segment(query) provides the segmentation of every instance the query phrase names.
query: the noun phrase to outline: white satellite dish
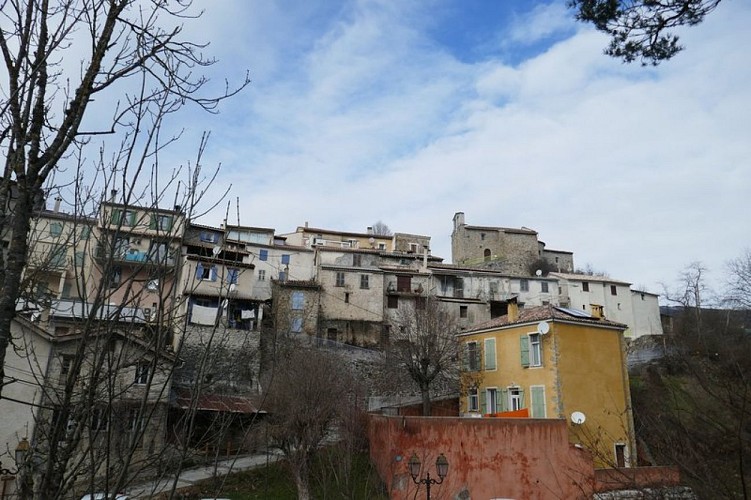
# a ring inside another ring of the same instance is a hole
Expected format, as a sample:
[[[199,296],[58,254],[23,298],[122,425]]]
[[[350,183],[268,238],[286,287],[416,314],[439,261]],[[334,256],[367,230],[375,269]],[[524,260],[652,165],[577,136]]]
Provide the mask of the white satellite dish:
[[[229,292],[231,293],[236,291],[237,287],[237,285],[233,283],[229,285]]]
[[[214,246],[212,250],[212,253],[215,258],[221,251],[221,247],[219,246]]]
[[[538,269],[537,271],[536,269],[535,275],[539,277],[542,276],[543,273],[542,270]]]
[[[537,331],[540,335],[544,335],[548,334],[550,330],[550,326],[548,322],[546,321],[542,321],[538,323],[537,327]]]
[[[586,417],[584,413],[579,411],[574,411],[571,415],[571,420],[573,424],[579,425],[583,424],[586,420]]]

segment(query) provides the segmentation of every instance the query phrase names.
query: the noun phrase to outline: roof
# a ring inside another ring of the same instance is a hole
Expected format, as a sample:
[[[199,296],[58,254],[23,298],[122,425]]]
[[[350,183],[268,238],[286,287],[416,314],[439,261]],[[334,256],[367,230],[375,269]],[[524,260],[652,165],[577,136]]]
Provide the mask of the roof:
[[[392,240],[394,235],[380,235],[373,233],[366,233],[347,231],[332,230],[328,229],[311,227],[298,226],[296,232],[299,233],[304,233],[331,234],[352,236],[368,238],[372,237],[376,239]],[[290,233],[286,233],[287,236]]]
[[[470,330],[463,331],[460,335],[464,335],[490,329],[499,328],[527,323],[535,323],[546,320],[571,322],[576,323],[622,329],[626,329],[627,325],[605,319],[601,319],[594,317],[583,311],[549,305],[543,306],[520,309],[518,320],[511,322],[507,314],[476,326]]]
[[[514,233],[536,235],[538,234],[537,231],[527,228],[512,228],[504,227],[484,226],[468,225],[464,225],[463,228],[471,230],[499,231],[510,233]]]
[[[182,409],[188,409],[192,408],[194,403],[196,410],[235,413],[242,413],[247,414],[260,412],[251,398],[240,396],[233,396],[217,394],[200,394],[193,399],[191,390],[187,388],[183,388],[173,387],[170,402],[172,406]]]
[[[577,273],[572,273],[550,272],[549,274],[571,281],[577,281],[600,282],[614,284],[618,284],[630,287],[631,283],[615,279],[602,275],[593,275]]]
[[[435,275],[449,274],[453,275],[474,274],[486,274],[495,276],[500,278],[519,279],[528,279],[551,281],[556,281],[558,278],[546,276],[522,275],[511,274],[497,269],[482,267],[477,267],[444,263],[429,263],[428,268],[434,271]]]

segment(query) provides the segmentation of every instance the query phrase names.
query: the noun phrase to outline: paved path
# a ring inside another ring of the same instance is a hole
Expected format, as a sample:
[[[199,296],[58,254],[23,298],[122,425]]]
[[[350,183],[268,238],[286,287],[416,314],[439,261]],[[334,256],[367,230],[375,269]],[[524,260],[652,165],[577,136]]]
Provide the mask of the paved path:
[[[232,459],[221,461],[216,465],[198,467],[184,470],[180,472],[176,487],[177,491],[191,486],[198,482],[217,476],[223,476],[228,474],[257,468],[278,461],[281,457],[279,452],[271,451],[267,453],[242,456]],[[125,490],[130,499],[146,499],[160,493],[169,491],[172,487],[174,480],[174,476],[133,486]]]

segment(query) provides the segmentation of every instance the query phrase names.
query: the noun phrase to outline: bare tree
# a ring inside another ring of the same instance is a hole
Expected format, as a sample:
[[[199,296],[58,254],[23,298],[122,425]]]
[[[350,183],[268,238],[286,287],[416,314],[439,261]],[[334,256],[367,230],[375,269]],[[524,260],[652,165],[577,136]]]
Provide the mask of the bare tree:
[[[311,464],[325,438],[336,436],[335,429],[352,414],[351,410],[357,403],[358,392],[352,384],[353,378],[344,361],[330,352],[300,347],[293,342],[280,348],[275,359],[269,387],[268,406],[271,413],[269,420],[269,433],[274,443],[283,453],[297,488],[299,500],[311,499],[310,483]]]
[[[380,220],[379,220],[372,225],[373,234],[383,236],[390,236],[393,234],[389,226]]]
[[[413,304],[400,309],[392,329],[391,345],[387,349],[386,358],[387,370],[394,366],[404,371],[417,386],[422,399],[423,415],[429,416],[431,412],[431,391],[439,381],[450,383],[455,380],[458,389],[459,347],[454,334],[459,331],[455,317],[443,307],[442,303],[433,298],[418,297]]]
[[[727,266],[726,300],[733,306],[740,309],[751,310],[751,250],[747,249],[741,256],[730,261]]]
[[[208,80],[195,70],[213,63],[202,55],[203,45],[181,39],[181,22],[192,16],[190,1],[93,0],[2,0],[1,5],[0,40],[6,92],[0,98],[0,146],[6,158],[0,189],[0,223],[10,243],[0,260],[0,394],[2,390],[4,360],[10,337],[10,327],[19,295],[33,212],[40,206],[42,189],[63,162],[85,158],[84,148],[92,136],[104,133],[119,136],[125,151],[133,152],[135,146],[149,153],[131,158],[130,154],[112,155],[124,163],[118,173],[125,175],[120,183],[124,191],[132,189],[135,176],[143,165],[128,163],[140,159],[155,163],[158,151],[169,142],[154,135],[144,138],[143,129],[157,130],[165,117],[190,102],[210,111],[223,99],[237,92],[248,83],[247,78],[234,88],[226,88],[219,96],[202,96],[201,92]],[[81,130],[84,118],[96,112],[112,113],[112,121],[98,131]],[[106,98],[113,92],[122,97],[119,102]]]

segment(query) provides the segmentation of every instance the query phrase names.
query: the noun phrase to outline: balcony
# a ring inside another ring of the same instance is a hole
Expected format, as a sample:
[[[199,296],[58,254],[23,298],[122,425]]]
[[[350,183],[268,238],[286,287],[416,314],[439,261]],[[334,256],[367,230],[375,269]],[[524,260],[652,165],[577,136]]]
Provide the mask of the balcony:
[[[116,248],[112,255],[113,262],[124,264],[169,267],[174,267],[175,263],[175,259],[170,255],[166,255],[164,251],[147,252],[132,248]],[[101,263],[109,258],[108,248],[104,245],[98,245],[95,256]]]

